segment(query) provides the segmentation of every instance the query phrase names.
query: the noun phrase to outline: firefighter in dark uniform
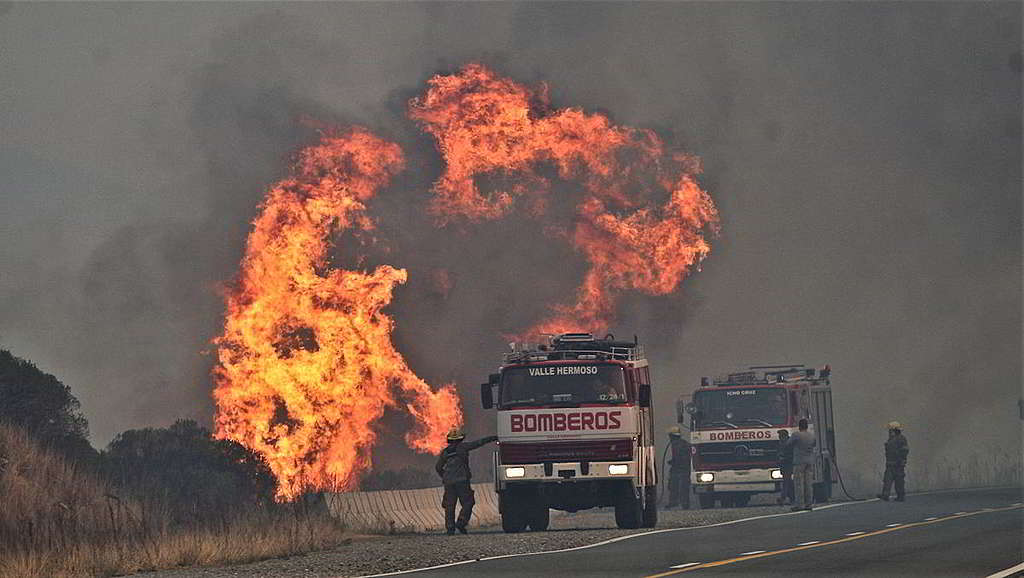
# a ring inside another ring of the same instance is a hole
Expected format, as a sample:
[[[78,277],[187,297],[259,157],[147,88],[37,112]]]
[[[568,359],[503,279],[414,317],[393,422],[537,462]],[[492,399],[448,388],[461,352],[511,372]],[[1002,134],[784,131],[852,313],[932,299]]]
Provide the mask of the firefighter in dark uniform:
[[[669,462],[669,499],[668,508],[681,507],[686,510],[690,508],[691,445],[683,437],[679,426],[672,426],[668,431],[671,453],[671,458]]]
[[[905,502],[905,468],[909,450],[908,443],[902,432],[902,425],[896,421],[892,421],[887,425],[889,437],[884,445],[886,464],[883,480],[883,490],[877,497],[888,502],[890,495],[890,490],[895,484],[896,501]]]
[[[452,535],[457,530],[463,534],[467,533],[466,528],[470,520],[475,502],[474,493],[471,487],[471,476],[469,460],[469,452],[486,444],[497,440],[497,436],[488,436],[472,442],[464,442],[465,435],[460,429],[452,429],[447,436],[448,446],[440,453],[436,466],[437,474],[441,476],[444,487],[442,506],[444,510],[447,535]],[[454,516],[457,502],[462,504],[458,519]]]
[[[785,429],[781,429],[777,432],[779,436],[778,463],[782,477],[780,497],[778,499],[778,505],[786,504],[793,505],[795,502],[795,489],[793,481],[793,447],[787,443],[790,436],[789,431]]]

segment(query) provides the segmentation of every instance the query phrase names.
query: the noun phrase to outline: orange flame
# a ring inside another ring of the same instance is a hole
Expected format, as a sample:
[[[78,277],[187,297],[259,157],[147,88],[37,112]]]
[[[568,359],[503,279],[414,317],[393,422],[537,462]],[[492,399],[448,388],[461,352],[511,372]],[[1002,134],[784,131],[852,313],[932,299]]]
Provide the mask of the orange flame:
[[[674,291],[692,267],[699,264],[711,249],[705,235],[718,232],[718,213],[709,195],[698,186],[699,159],[682,153],[668,153],[659,137],[651,131],[613,125],[607,117],[573,108],[550,111],[546,86],[535,91],[500,76],[480,64],[468,64],[458,74],[432,77],[426,94],[410,102],[409,115],[434,137],[447,166],[433,189],[432,211],[442,225],[457,219],[473,222],[499,218],[514,208],[517,198],[526,196],[527,209],[540,217],[546,210],[545,198],[552,184],[537,170],[546,165],[555,168],[560,179],[577,181],[584,191],[570,240],[590,265],[573,303],[554,306],[552,316],[524,333],[530,335],[587,329],[604,332],[613,320],[617,296],[630,289],[658,296]],[[515,177],[513,186],[485,196],[478,188],[474,178],[488,175]],[[668,198],[659,208],[649,198],[657,193]]]
[[[374,227],[366,212],[366,202],[404,166],[401,148],[357,127],[341,135],[325,135],[318,144],[300,152],[290,177],[272,187],[250,232],[239,278],[227,291],[224,331],[218,339],[218,365],[214,368],[217,436],[236,441],[263,454],[278,481],[277,498],[292,499],[307,489],[343,490],[355,487],[360,473],[370,467],[370,450],[376,436],[373,426],[387,407],[397,407],[396,388],[417,425],[406,436],[407,445],[418,451],[437,452],[443,447],[445,430],[462,422],[456,389],[449,384],[435,391],[412,372],[390,340],[394,322],[382,309],[390,303],[395,285],[406,282],[406,271],[383,265],[368,273],[329,267],[329,236],[344,230],[364,235]]]

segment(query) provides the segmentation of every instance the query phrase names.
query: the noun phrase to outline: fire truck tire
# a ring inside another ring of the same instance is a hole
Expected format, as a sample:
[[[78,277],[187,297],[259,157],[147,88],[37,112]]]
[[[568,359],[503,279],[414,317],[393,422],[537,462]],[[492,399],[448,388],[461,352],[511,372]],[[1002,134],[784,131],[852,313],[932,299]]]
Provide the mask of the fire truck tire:
[[[538,504],[533,507],[531,507],[528,516],[528,525],[532,531],[546,531],[548,528],[550,520],[550,510],[545,504]]]
[[[645,497],[645,502],[643,510],[643,527],[648,528],[654,528],[657,524],[658,515],[657,502],[657,487],[647,487]]]
[[[643,521],[643,505],[641,499],[636,497],[631,487],[622,492],[618,502],[615,505],[615,517],[617,526],[622,529],[635,529],[640,527]]]
[[[815,503],[825,503],[829,501],[831,496],[831,483],[821,482],[823,483],[814,483],[812,487],[813,497]]]
[[[823,481],[813,484],[812,488],[814,501],[817,503],[826,503],[831,499],[832,487],[831,464],[828,460],[825,460],[822,467]]]
[[[715,506],[716,495],[712,493],[703,493],[698,495],[699,501],[701,509],[713,509]]]
[[[499,496],[502,527],[505,533],[517,533],[521,532],[526,528],[527,522],[526,514],[522,500],[516,500],[509,496],[506,491]]]

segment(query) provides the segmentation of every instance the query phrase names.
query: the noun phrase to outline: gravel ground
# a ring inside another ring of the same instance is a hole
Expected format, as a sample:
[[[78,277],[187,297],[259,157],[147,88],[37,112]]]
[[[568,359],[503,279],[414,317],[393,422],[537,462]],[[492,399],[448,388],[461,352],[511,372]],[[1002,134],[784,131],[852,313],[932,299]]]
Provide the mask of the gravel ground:
[[[585,545],[646,530],[620,530],[615,527],[613,509],[607,508],[552,516],[549,532],[506,534],[498,527],[483,528],[468,535],[416,534],[354,537],[353,541],[335,549],[235,566],[182,569],[139,574],[148,578],[212,578],[245,577],[287,578],[302,577],[348,577],[402,570],[498,555],[552,550]],[[710,524],[761,515],[785,512],[789,509],[772,505],[756,505],[742,508],[703,510],[663,510],[659,512],[658,528],[686,527]]]

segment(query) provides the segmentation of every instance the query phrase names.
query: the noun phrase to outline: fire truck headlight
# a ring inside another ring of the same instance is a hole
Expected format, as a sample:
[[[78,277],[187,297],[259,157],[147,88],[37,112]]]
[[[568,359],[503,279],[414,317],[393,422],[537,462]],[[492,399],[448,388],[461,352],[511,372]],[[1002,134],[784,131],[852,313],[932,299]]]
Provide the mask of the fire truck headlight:
[[[505,474],[507,478],[520,478],[525,476],[525,467],[509,467],[505,469]]]
[[[714,473],[708,472],[703,472],[698,474],[697,478],[699,482],[705,483],[709,483],[714,481]]]
[[[782,473],[780,469],[772,469],[770,475],[772,479],[783,479],[783,477]]]
[[[629,468],[627,464],[614,464],[608,466],[608,473],[611,475],[621,475],[628,474]]]

